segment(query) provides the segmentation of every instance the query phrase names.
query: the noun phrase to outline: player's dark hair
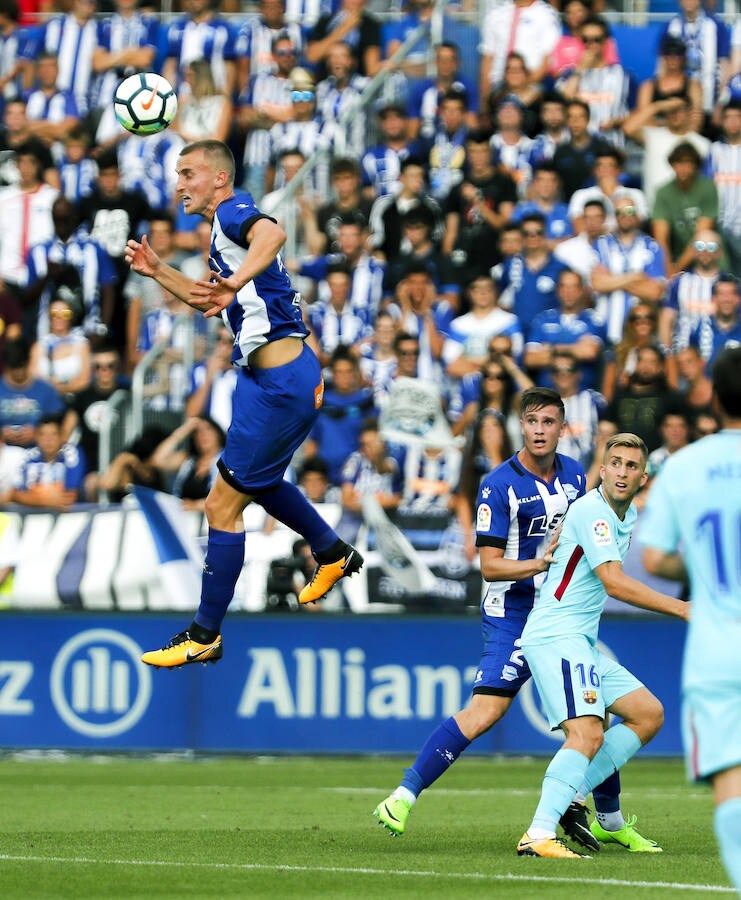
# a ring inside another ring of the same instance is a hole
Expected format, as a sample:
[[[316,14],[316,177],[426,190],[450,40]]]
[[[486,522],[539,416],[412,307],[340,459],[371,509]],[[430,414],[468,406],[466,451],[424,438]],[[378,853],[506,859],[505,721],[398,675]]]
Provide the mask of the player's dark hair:
[[[214,168],[222,168],[227,172],[229,185],[234,183],[236,167],[233,155],[229,147],[221,141],[210,139],[205,139],[186,144],[181,150],[178,156],[182,157],[201,150]]]
[[[357,176],[361,175],[356,161],[347,157],[338,157],[333,160],[330,169],[331,176],[334,177],[341,174],[351,174]]]
[[[573,107],[579,107],[583,110],[587,117],[591,116],[591,112],[588,104],[581,100],[577,99],[573,99],[567,102],[567,110]]]
[[[473,129],[468,132],[465,139],[465,143],[488,144],[490,140],[491,133],[485,129],[477,128],[479,129]]]
[[[61,431],[63,416],[55,413],[56,414],[46,414],[41,416],[35,424],[35,428],[37,429],[45,425],[54,425]]]
[[[30,357],[30,349],[28,343],[24,340],[20,338],[19,339],[7,341],[3,349],[3,360],[5,369],[14,368],[20,368],[28,365]]]
[[[584,205],[584,211],[589,207],[597,207],[601,210],[603,214],[606,214],[606,207],[605,203],[600,199],[596,198],[587,201]]]
[[[418,337],[408,332],[400,332],[395,335],[393,345],[394,351],[397,352],[401,344],[408,341],[414,341],[419,347],[419,341]]]
[[[712,375],[714,394],[721,409],[722,414],[733,419],[741,419],[741,347],[725,348],[718,356],[712,367]]]
[[[667,161],[672,165],[677,162],[687,161],[692,162],[698,170],[702,164],[703,158],[693,144],[688,141],[684,141],[676,145],[676,146],[667,157]]]
[[[558,393],[554,390],[548,388],[538,387],[533,387],[524,391],[521,398],[520,407],[520,413],[523,418],[528,412],[535,411],[547,406],[555,406],[558,410],[562,421],[565,417],[565,409],[563,401]]]

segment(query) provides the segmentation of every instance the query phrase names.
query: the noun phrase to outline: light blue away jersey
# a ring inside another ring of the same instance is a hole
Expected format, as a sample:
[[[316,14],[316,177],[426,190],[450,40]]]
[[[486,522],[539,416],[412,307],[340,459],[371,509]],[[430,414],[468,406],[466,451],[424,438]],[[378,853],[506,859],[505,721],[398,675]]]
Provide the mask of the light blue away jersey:
[[[598,487],[575,502],[566,516],[554,561],[547,573],[534,608],[529,617],[522,636],[523,644],[543,643],[567,636],[584,635],[593,645],[597,639],[600,618],[607,596],[601,581],[594,571],[601,563],[625,560],[637,514],[632,504],[621,521]]]
[[[278,253],[275,260],[261,273],[242,287],[228,308],[221,315],[235,336],[235,347],[232,358],[235,365],[246,366],[249,354],[264,344],[289,336],[304,339],[309,334],[302,320],[301,297],[293,288],[281,257]],[[236,191],[233,195],[220,203],[216,210],[212,226],[212,236],[209,263],[211,269],[226,277],[237,271],[247,253],[248,243],[245,236],[255,222],[262,218],[272,219],[258,210],[251,195],[242,191]]]
[[[585,493],[586,476],[581,465],[570,457],[557,453],[555,457],[555,474],[551,482],[546,482],[523,468],[515,454],[483,478],[479,490],[476,515],[476,546],[493,546],[504,550],[504,558],[520,560],[532,559],[540,555],[561,521],[570,504]],[[544,575],[515,581],[490,582],[481,608],[485,618],[518,620],[524,624]]]
[[[690,577],[692,608],[685,658],[684,676],[685,686],[694,681],[701,685],[713,668],[726,667],[714,675],[727,679],[730,674],[727,663],[729,656],[722,644],[725,634],[733,639],[741,619],[741,431],[728,429],[704,438],[679,451],[667,460],[653,484],[641,524],[640,543],[670,553],[680,549]],[[734,646],[730,657],[738,661],[739,647]]]

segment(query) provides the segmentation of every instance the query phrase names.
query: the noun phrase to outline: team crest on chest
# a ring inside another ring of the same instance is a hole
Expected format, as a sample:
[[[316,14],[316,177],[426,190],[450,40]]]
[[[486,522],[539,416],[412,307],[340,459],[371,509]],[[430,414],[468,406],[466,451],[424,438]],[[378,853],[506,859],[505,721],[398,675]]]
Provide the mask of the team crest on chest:
[[[592,690],[584,690],[583,695],[584,700],[587,704],[594,705],[597,701],[597,692]]]

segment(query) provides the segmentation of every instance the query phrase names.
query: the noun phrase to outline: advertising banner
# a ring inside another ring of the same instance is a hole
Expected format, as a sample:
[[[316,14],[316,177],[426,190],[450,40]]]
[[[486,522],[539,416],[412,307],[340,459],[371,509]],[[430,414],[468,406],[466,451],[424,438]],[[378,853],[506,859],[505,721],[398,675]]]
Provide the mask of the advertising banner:
[[[480,653],[480,628],[474,617],[337,617],[303,612],[269,616],[229,615],[224,626],[224,659],[215,665],[196,665],[173,671],[152,669],[138,662],[142,651],[158,647],[184,626],[183,616],[67,613],[57,614],[3,614],[4,649],[0,661],[0,746],[7,748],[78,748],[102,750],[182,749],[270,753],[416,753],[434,726],[467,704]],[[637,620],[606,620],[601,633],[603,647],[631,670],[665,703],[666,723],[656,739],[642,752],[667,755],[680,753],[679,714],[680,659],[685,627],[679,622],[647,617]],[[528,684],[505,719],[475,743],[468,752],[552,754],[562,737],[549,733],[535,690]]]

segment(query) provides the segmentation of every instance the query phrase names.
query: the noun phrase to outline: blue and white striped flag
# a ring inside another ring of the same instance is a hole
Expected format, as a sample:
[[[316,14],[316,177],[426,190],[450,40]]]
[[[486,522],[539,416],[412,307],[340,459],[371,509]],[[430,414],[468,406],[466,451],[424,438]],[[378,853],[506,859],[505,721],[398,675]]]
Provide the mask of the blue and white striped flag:
[[[133,491],[148,524],[160,564],[158,571],[161,585],[167,598],[167,607],[175,609],[196,609],[200,597],[201,577],[204,555],[196,539],[185,527],[181,500],[169,494],[134,485]]]

